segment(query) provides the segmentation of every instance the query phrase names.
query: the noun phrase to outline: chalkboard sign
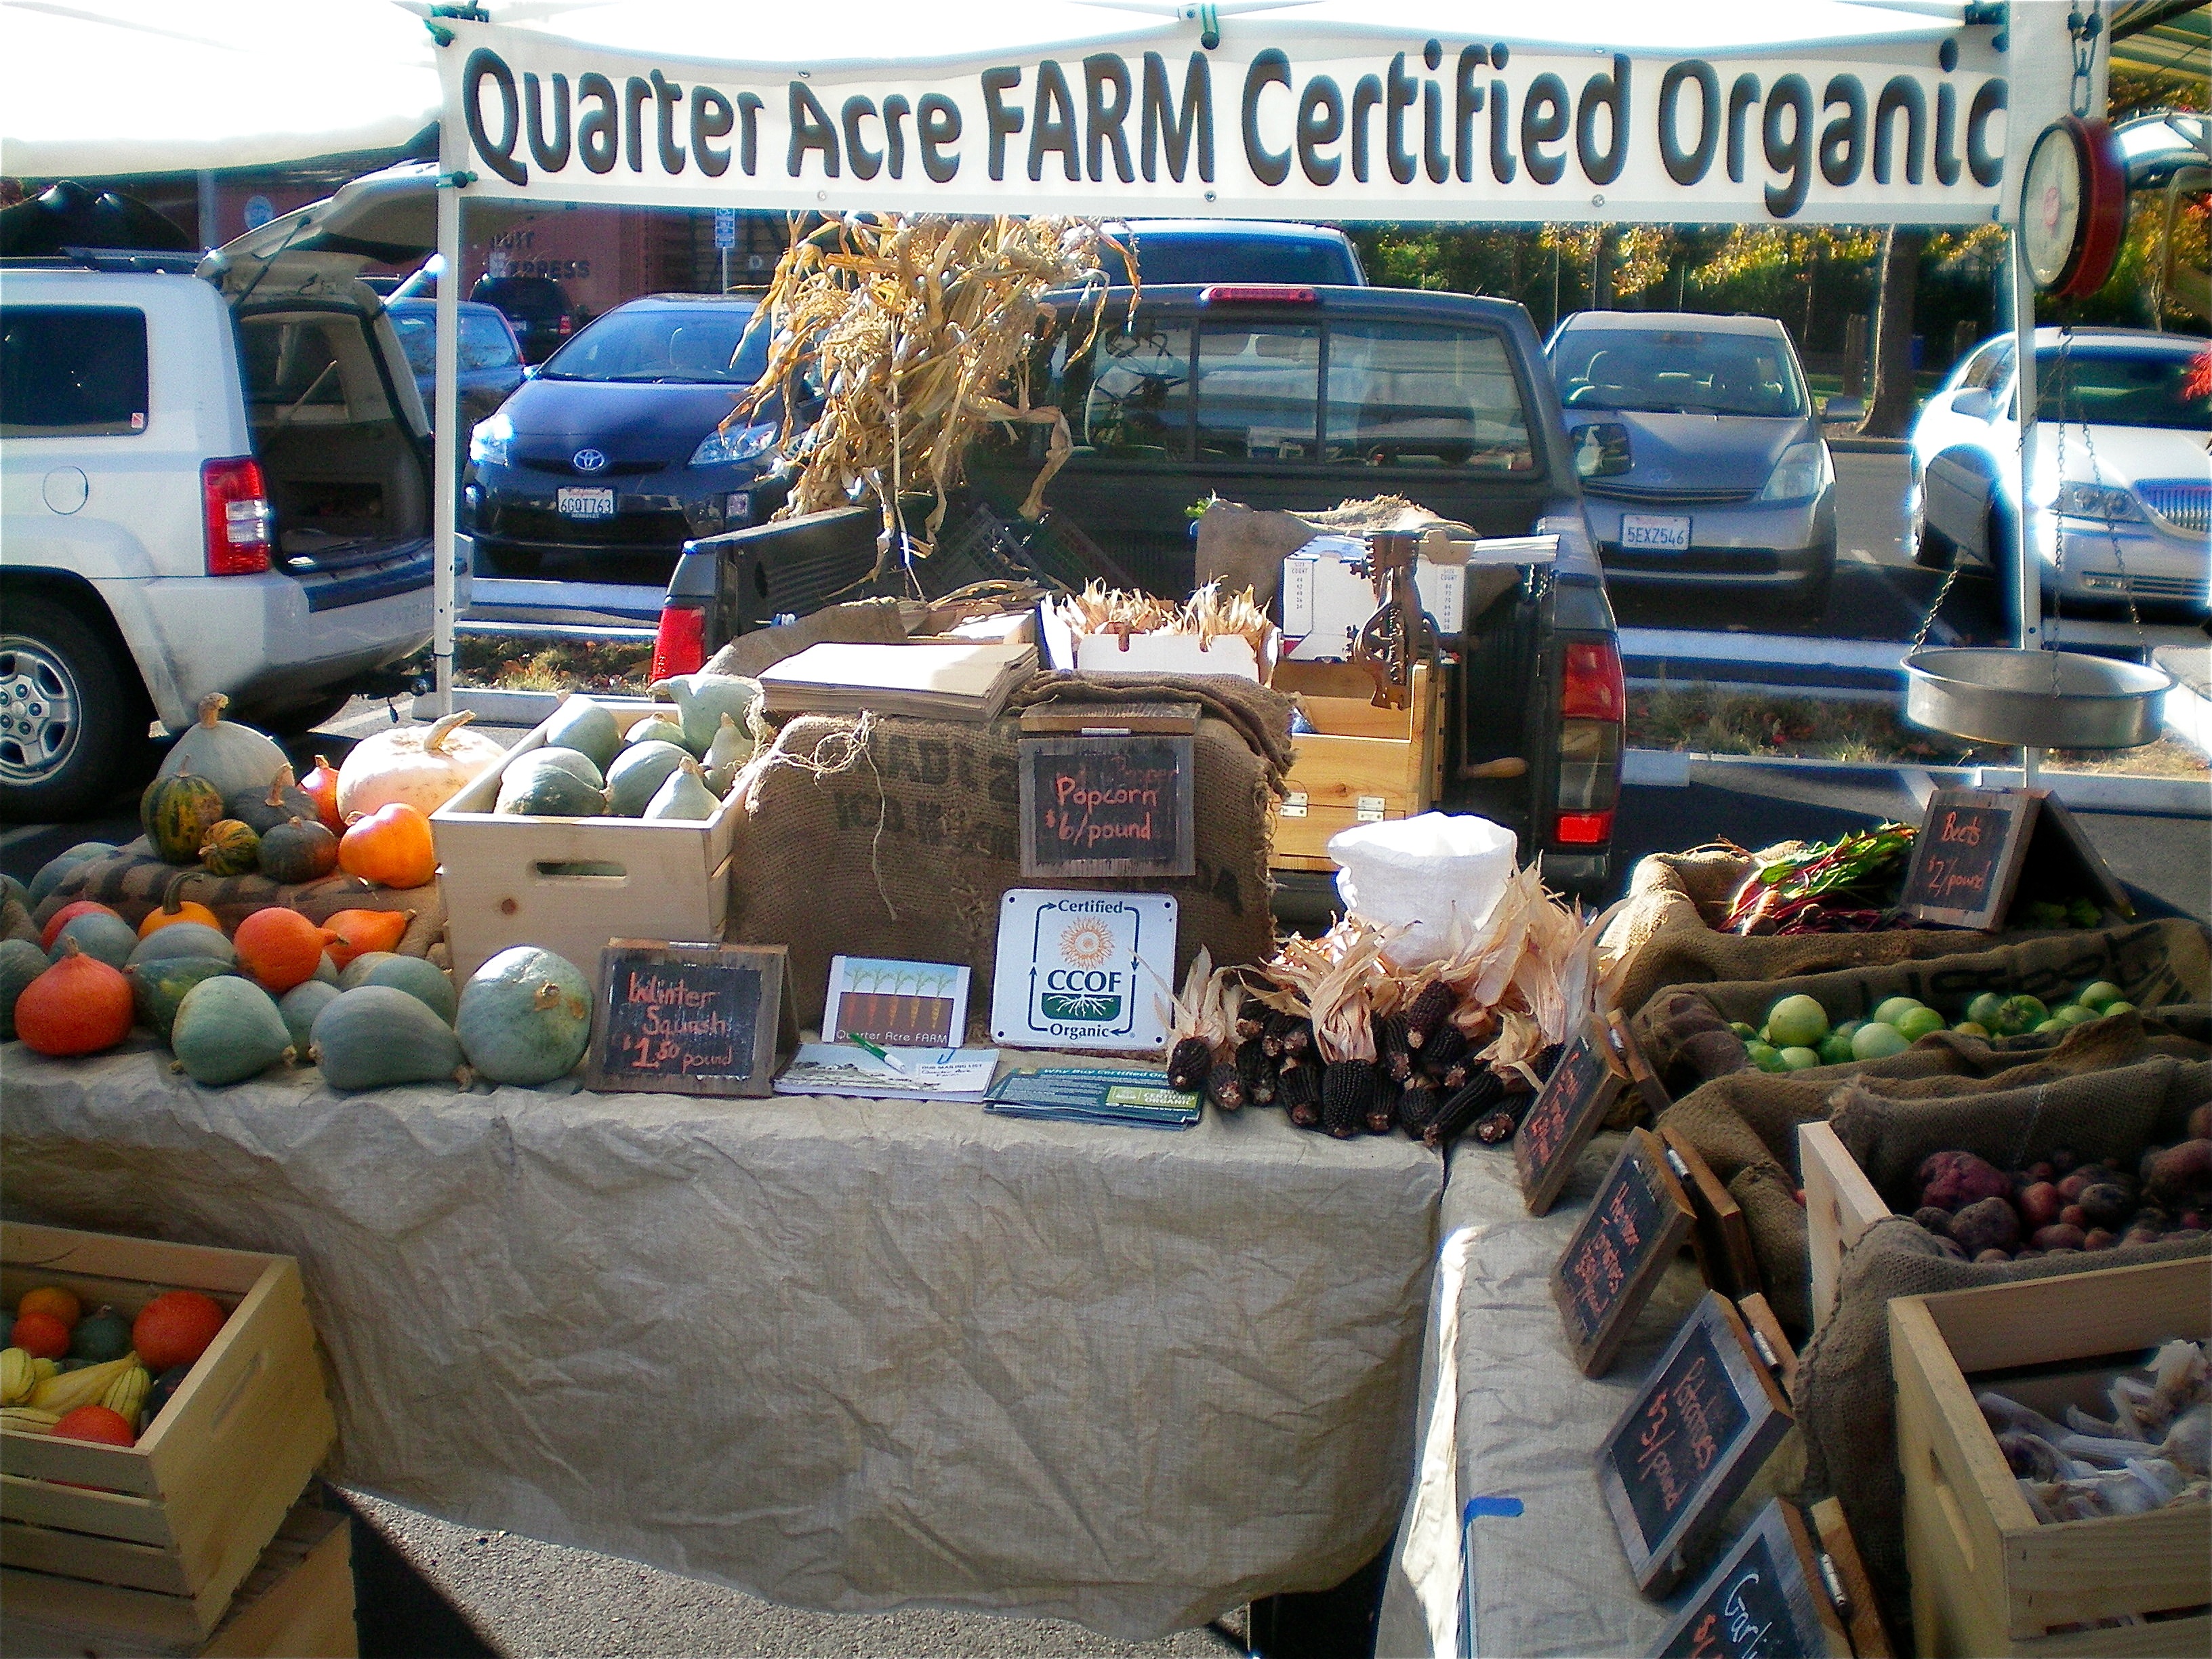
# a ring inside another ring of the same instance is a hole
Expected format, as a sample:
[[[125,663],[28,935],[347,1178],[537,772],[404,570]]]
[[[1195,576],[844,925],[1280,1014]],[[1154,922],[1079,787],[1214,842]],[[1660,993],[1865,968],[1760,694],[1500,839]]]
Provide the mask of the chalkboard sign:
[[[1689,1139],[1678,1130],[1662,1122],[1658,1130],[1667,1164],[1680,1182],[1697,1216],[1692,1237],[1702,1273],[1711,1287],[1739,1302],[1759,1289],[1761,1281],[1747,1221],[1739,1205]]]
[[[1195,872],[1194,739],[1188,735],[1136,734],[1024,738],[1019,745],[1021,871],[1027,877],[1188,876]]]
[[[795,1046],[795,1024],[785,999],[788,959],[784,945],[722,945],[617,939],[603,951],[587,1073],[588,1087],[606,1091],[663,1091],[714,1096],[769,1096],[781,1049]]]
[[[1667,1166],[1661,1141],[1647,1130],[1633,1128],[1553,1273],[1553,1289],[1578,1363],[1587,1376],[1602,1376],[1665,1267],[1679,1250],[1694,1223],[1694,1212],[1676,1177]]]
[[[1720,1520],[1790,1425],[1786,1402],[1754,1350],[1741,1320],[1726,1299],[1708,1291],[1604,1441],[1599,1454],[1599,1480],[1637,1581],[1646,1594],[1665,1595],[1679,1579],[1704,1538]]]
[[[1930,798],[1901,898],[1902,908],[1920,920],[1979,929],[1996,928],[2011,900],[2041,799],[2033,791],[1938,790]]]
[[[1765,1507],[1715,1570],[1706,1577],[1649,1655],[1647,1659],[1850,1659],[1852,1644],[1826,1590],[1814,1545],[1793,1505],[1775,1498]]]
[[[1592,1015],[1566,1044],[1552,1073],[1516,1132],[1513,1144],[1516,1171],[1529,1213],[1547,1214],[1571,1176],[1576,1162],[1626,1082],[1613,1055],[1611,1038],[1604,1021]]]

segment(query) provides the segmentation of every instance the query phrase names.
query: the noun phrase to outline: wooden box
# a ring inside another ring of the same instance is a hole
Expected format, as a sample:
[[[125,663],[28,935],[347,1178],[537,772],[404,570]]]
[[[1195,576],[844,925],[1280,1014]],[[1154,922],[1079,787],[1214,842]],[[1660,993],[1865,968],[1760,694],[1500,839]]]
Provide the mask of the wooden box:
[[[2212,1331],[2212,1260],[2202,1256],[1892,1300],[1887,1311],[1897,1396],[1898,1453],[1905,1480],[1905,1523],[1918,1649],[1922,1655],[2203,1655],[2212,1644],[2212,1506],[2197,1503],[2137,1515],[2044,1524],[2035,1520],[1975,1401],[1977,1373],[2082,1362],[2074,1380],[2045,1375],[2000,1386],[2050,1415],[2063,1409],[2056,1390],[2088,1407],[2116,1370],[2131,1367],[2151,1346],[2175,1337],[2203,1341]],[[2183,1610],[2187,1615],[2096,1629],[2096,1620]]]
[[[651,822],[620,817],[557,817],[494,814],[503,773],[517,757],[545,744],[543,724],[523,738],[501,764],[482,775],[433,814],[453,969],[459,983],[498,951],[521,944],[554,951],[574,964],[596,988],[600,952],[611,938],[718,942],[728,914],[732,849],[741,813],[727,803],[704,821]],[[651,715],[676,718],[674,704],[601,697],[623,732]]]
[[[1275,817],[1272,863],[1278,867],[1329,872],[1336,867],[1325,849],[1331,836],[1361,823],[1417,816],[1432,805],[1441,787],[1443,707],[1431,664],[1416,664],[1410,706],[1403,710],[1373,706],[1373,681],[1364,669],[1344,664],[1286,661],[1278,664],[1271,684],[1278,692],[1297,693],[1317,733],[1294,735],[1295,761],[1287,782],[1291,793]]]
[[[167,1656],[190,1655],[195,1659],[353,1659],[359,1650],[349,1518],[304,1500],[292,1510],[244,1582],[221,1625],[204,1643],[182,1647],[148,1639],[144,1633],[68,1620],[25,1618],[10,1607],[7,1621],[7,1650],[13,1656],[55,1655],[80,1659],[167,1659]]]
[[[1809,1122],[1798,1126],[1800,1166],[1808,1236],[1811,1316],[1815,1330],[1826,1322],[1834,1307],[1841,1256],[1875,1221],[1893,1213],[1828,1123]]]
[[[10,1306],[25,1291],[46,1283],[70,1288],[89,1310],[105,1302],[129,1317],[165,1289],[198,1289],[227,1309],[226,1324],[168,1404],[131,1448],[100,1445],[0,1429],[0,1594],[10,1620],[53,1619],[135,1632],[143,1641],[190,1647],[207,1638],[335,1440],[336,1427],[297,1266],[289,1257],[167,1243],[12,1223],[0,1228],[0,1295]]]

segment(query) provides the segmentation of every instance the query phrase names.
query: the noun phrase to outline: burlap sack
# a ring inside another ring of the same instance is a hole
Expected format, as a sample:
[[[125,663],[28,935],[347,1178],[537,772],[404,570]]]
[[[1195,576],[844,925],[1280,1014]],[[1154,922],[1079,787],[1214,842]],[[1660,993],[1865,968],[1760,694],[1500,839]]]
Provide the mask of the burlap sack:
[[[1020,872],[1016,720],[984,724],[878,718],[800,717],[786,724],[751,787],[733,872],[732,939],[788,945],[796,1009],[802,1024],[819,1023],[831,957],[840,953],[969,964],[971,1021],[988,1018],[1001,896],[1009,888],[1048,885],[1080,890],[1170,892],[1179,899],[1177,975],[1202,945],[1219,964],[1258,962],[1273,949],[1269,868],[1272,765],[1230,723],[1208,714],[1194,737],[1196,874],[1184,878],[1025,879]],[[1246,686],[1246,705],[1263,708],[1273,694]]]
[[[1807,1494],[1841,1498],[1852,1534],[1903,1651],[1911,1651],[1911,1565],[1905,1548],[1902,1515],[1904,1485],[1897,1455],[1894,1388],[1888,1347],[1887,1304],[1893,1297],[1959,1290],[2084,1271],[2084,1257],[2073,1255],[1982,1266],[1943,1256],[1929,1234],[1905,1218],[1879,1221],[1844,1255],[1838,1307],[1802,1358],[1795,1405],[1807,1453]],[[2212,1253],[2212,1237],[2115,1249],[2094,1258],[2098,1269]]]
[[[444,914],[441,890],[435,883],[407,890],[381,887],[348,874],[335,874],[310,884],[281,884],[258,875],[222,878],[200,869],[191,873],[178,896],[210,908],[228,931],[253,911],[277,904],[295,909],[318,922],[344,909],[398,910],[415,913],[396,951],[410,955],[428,956],[443,938]],[[134,927],[161,902],[171,882],[188,867],[168,864],[155,856],[143,836],[123,846],[113,857],[85,861],[73,868],[40,905],[33,919],[40,926],[65,903],[84,898],[107,904]]]

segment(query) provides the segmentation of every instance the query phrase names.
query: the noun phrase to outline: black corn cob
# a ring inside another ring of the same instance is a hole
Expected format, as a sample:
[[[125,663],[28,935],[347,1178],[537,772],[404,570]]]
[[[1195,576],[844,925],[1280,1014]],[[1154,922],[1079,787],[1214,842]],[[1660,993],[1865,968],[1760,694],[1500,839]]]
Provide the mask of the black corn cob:
[[[1403,1088],[1400,1099],[1398,1115],[1399,1125],[1417,1139],[1441,1109],[1444,1097],[1434,1083],[1418,1076]]]
[[[1530,1064],[1540,1079],[1547,1081],[1562,1053],[1564,1045],[1555,1042],[1543,1048]]]
[[[1419,1059],[1423,1068],[1439,1075],[1468,1053],[1468,1046],[1466,1036],[1455,1026],[1447,1024],[1441,1026],[1419,1049]]]
[[[1214,1063],[1212,1046],[1204,1037],[1187,1036],[1176,1042],[1170,1052],[1166,1068],[1166,1079],[1169,1088],[1182,1091],[1197,1091],[1204,1086]]]
[[[1281,1036],[1283,1054],[1311,1056],[1313,1051],[1313,1028],[1310,1019],[1291,1016]]]
[[[1519,1104],[1511,1103],[1516,1097],[1508,1097],[1509,1103],[1492,1109],[1476,1121],[1472,1132],[1479,1141],[1487,1145],[1498,1145],[1510,1139],[1515,1135],[1533,1096],[1518,1097]]]
[[[1219,1109],[1233,1112],[1240,1109],[1246,1102],[1247,1095],[1237,1069],[1233,1064],[1224,1062],[1213,1066],[1206,1080],[1206,1094]]]
[[[1234,1040],[1241,1046],[1263,1036],[1270,1022],[1271,1012],[1259,998],[1247,995],[1234,1018]]]
[[[1402,1089],[1399,1082],[1385,1074],[1377,1073],[1374,1101],[1367,1107],[1363,1125],[1370,1134],[1388,1135],[1398,1122]]]
[[[1448,1100],[1424,1133],[1425,1144],[1438,1150],[1449,1145],[1485,1113],[1500,1103],[1506,1092],[1504,1082],[1494,1072],[1486,1070]]]
[[[1279,1058],[1285,1052],[1285,1034],[1298,1023],[1297,1016],[1276,1011],[1269,1015],[1262,1036],[1263,1050],[1270,1058]]]
[[[1453,998],[1450,989],[1442,980],[1433,980],[1424,987],[1405,1010],[1408,1045],[1414,1049],[1425,1049],[1443,1024],[1453,1006]]]
[[[1275,1097],[1275,1065],[1265,1054],[1261,1042],[1255,1037],[1243,1042],[1236,1049],[1235,1062],[1246,1099],[1251,1104],[1270,1103]]]
[[[1327,1063],[1322,1076],[1322,1126],[1331,1136],[1347,1139],[1358,1133],[1375,1099],[1378,1079],[1376,1066],[1367,1060],[1341,1060]]]
[[[1466,1086],[1480,1071],[1482,1064],[1473,1051],[1462,1054],[1442,1067],[1437,1075],[1437,1083],[1446,1098]]]
[[[1395,1013],[1377,1017],[1374,1023],[1378,1061],[1393,1081],[1402,1084],[1412,1074],[1413,1052],[1407,1048],[1408,1028],[1405,1015]]]
[[[1276,1084],[1276,1103],[1285,1109],[1295,1126],[1312,1128],[1321,1122],[1320,1094],[1320,1068],[1307,1060],[1285,1064],[1278,1072]]]

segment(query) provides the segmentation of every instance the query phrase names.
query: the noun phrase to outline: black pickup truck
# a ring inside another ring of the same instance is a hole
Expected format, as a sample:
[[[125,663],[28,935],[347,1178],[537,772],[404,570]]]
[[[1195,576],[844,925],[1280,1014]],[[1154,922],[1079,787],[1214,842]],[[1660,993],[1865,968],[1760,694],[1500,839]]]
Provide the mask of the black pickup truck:
[[[1034,426],[979,444],[930,574],[946,581],[1020,568],[1073,587],[1091,577],[1181,599],[1195,580],[1188,507],[1214,495],[1256,507],[1314,512],[1350,499],[1398,495],[1488,537],[1558,536],[1558,552],[1438,644],[1446,665],[1448,750],[1442,807],[1479,813],[1512,828],[1556,886],[1593,896],[1608,888],[1626,708],[1615,623],[1583,513],[1577,464],[1609,465],[1598,442],[1571,447],[1536,332],[1521,306],[1495,300],[1394,289],[1244,284],[1147,288],[1132,319],[1126,289],[1054,295],[1062,325],[1037,347],[1030,366],[1031,400],[1056,402],[1068,418],[1074,453],[1045,492],[1045,515],[1032,525],[1016,513],[1045,458],[1045,433]],[[658,660],[663,672],[685,672],[732,635],[817,607],[873,566],[878,520],[874,512],[852,508],[689,543],[669,588]]]

